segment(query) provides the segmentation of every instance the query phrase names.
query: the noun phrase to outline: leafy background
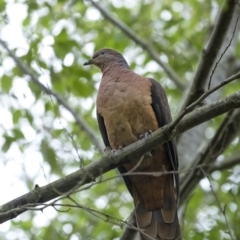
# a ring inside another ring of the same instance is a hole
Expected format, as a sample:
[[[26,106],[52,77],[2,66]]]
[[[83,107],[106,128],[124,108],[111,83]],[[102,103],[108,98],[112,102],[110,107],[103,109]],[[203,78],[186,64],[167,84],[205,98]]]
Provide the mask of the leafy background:
[[[90,1],[64,1],[60,0],[46,1],[5,0],[0,2],[0,36],[28,68],[38,76],[40,82],[60,95],[84,120],[94,130],[96,138],[101,142],[96,120],[95,101],[101,75],[96,67],[84,67],[83,63],[92,56],[94,50],[104,47],[113,48],[123,53],[132,69],[140,74],[157,79],[165,88],[174,118],[179,111],[182,100],[187,93],[175,85],[168,77],[165,72],[146,52],[143,48],[134,42],[119,29],[101,15]],[[71,113],[57,103],[55,98],[45,93],[25,74],[19,69],[1,46],[0,59],[0,144],[1,148],[0,177],[1,204],[32,190],[36,184],[43,186],[78,169],[82,164],[86,165],[101,156],[101,152],[93,143],[84,130],[79,127]],[[137,36],[153,46],[160,59],[175,70],[181,80],[182,86],[189,86],[196,70],[203,49],[209,38],[223,1],[172,1],[131,0],[133,1],[102,0],[100,5],[131,28]],[[123,231],[120,222],[113,223],[99,213],[95,215],[88,210],[88,207],[123,220],[127,220],[133,208],[132,200],[121,178],[116,178],[90,187],[72,196],[83,208],[60,207],[56,209],[50,207],[41,212],[29,211],[10,221],[0,225],[0,239],[12,240],[17,239],[90,239],[119,239]],[[184,239],[230,239],[225,219],[210,187],[208,179],[204,178],[189,199],[182,220]],[[226,208],[225,216],[235,239],[240,239],[239,227],[240,217],[239,209],[240,203],[239,193],[240,165],[223,171],[216,171],[211,174],[212,185],[222,207]],[[219,161],[240,152],[239,137],[236,137],[229,147],[219,157]],[[211,121],[205,132],[205,141],[211,140],[223,117]],[[226,96],[239,89],[239,80],[226,86],[220,96]],[[238,42],[234,54],[234,61],[238,63],[240,50]],[[117,171],[110,171],[102,177],[106,179],[118,175]],[[69,204],[68,198],[58,203]]]

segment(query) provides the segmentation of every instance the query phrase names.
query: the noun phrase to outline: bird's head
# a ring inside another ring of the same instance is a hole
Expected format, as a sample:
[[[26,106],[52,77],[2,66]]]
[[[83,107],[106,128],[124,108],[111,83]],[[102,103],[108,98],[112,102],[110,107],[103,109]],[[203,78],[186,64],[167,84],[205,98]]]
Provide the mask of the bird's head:
[[[98,67],[103,71],[105,67],[106,67],[112,64],[117,64],[125,66],[129,68],[127,63],[123,56],[118,52],[114,50],[106,48],[102,49],[101,49],[95,52],[92,58],[93,59],[91,59],[83,64],[84,65],[90,65],[92,64]]]

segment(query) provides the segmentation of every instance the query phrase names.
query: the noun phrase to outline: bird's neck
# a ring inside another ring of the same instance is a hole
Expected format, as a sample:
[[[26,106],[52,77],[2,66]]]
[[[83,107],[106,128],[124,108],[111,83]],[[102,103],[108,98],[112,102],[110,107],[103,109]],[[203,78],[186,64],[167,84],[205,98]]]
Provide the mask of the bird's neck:
[[[116,72],[121,71],[121,72],[123,71],[130,70],[130,69],[127,63],[125,62],[115,62],[117,63],[113,63],[103,66],[102,66],[101,70],[104,76],[106,73],[107,75],[116,74]]]

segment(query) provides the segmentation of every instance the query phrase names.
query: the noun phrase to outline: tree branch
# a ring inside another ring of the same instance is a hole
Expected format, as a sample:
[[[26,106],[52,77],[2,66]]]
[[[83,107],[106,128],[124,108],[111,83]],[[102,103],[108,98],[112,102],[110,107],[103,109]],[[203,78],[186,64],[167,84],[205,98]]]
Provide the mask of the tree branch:
[[[66,196],[72,193],[73,190],[85,184],[93,181],[98,177],[112,169],[139,158],[157,146],[180,134],[189,129],[224,113],[236,108],[240,108],[240,91],[239,91],[224,99],[221,99],[209,105],[201,107],[186,115],[178,124],[175,129],[171,129],[169,124],[161,128],[150,134],[147,141],[142,139],[126,147],[122,150],[118,150],[112,155],[111,153],[88,165],[84,168],[80,169],[65,177],[43,187],[36,186],[34,190],[24,195],[5,204],[0,207],[0,223],[2,223],[13,218],[26,211],[23,206],[29,203],[43,203],[65,194]]]
[[[202,57],[199,64],[194,78],[191,86],[189,90],[189,93],[183,104],[182,109],[183,109],[190,104],[200,97],[204,92],[204,87],[208,79],[208,77],[218,54],[221,49],[222,44],[226,34],[232,18],[236,4],[236,0],[226,0],[218,19],[211,37],[208,44],[207,49],[203,51]]]
[[[208,90],[203,94],[194,102],[186,107],[178,116],[172,123],[172,127],[174,128],[178,123],[185,115],[187,113],[194,109],[197,106],[205,99],[211,94],[227,84],[235,80],[240,78],[240,72],[238,72],[238,73],[232,76],[221,82],[216,86]]]
[[[34,75],[34,73],[25,65],[22,62],[14,53],[14,52],[9,49],[7,45],[4,41],[0,39],[0,44],[7,50],[8,54],[12,57],[16,64],[21,70],[24,74],[28,75],[35,84],[45,93],[50,95],[54,97],[60,105],[61,105],[72,114],[74,118],[80,129],[81,129],[86,132],[86,133],[93,144],[97,147],[100,152],[103,152],[103,146],[96,136],[96,134],[94,131],[84,120],[75,110],[71,108],[67,102],[59,95],[38,81],[38,77]]]
[[[93,6],[98,9],[103,16],[110,22],[115,26],[118,28],[126,35],[144,50],[149,54],[149,55],[158,65],[162,67],[168,76],[175,84],[179,89],[183,91],[185,88],[185,86],[179,78],[175,71],[169,66],[164,63],[160,60],[156,50],[154,48],[150,43],[138,36],[136,32],[135,32],[130,28],[123,22],[112,15],[104,8],[98,3],[92,0],[87,0],[90,1]]]
[[[211,173],[215,171],[220,171],[228,169],[236,165],[240,164],[240,152],[239,152],[233,156],[230,157],[225,159],[224,161],[220,163],[216,163],[216,164],[209,168],[209,172]]]
[[[135,226],[136,228],[136,224],[135,211],[133,211],[130,216],[128,221],[129,225],[126,226],[124,231],[120,239],[121,240],[128,240],[133,239],[135,235],[137,232],[137,230],[133,228],[128,227],[131,226]]]
[[[215,64],[214,68],[213,69],[209,78],[208,89],[208,91],[211,87],[211,83],[212,79],[217,67],[218,67],[218,65],[227,51],[230,46],[231,46],[233,39],[234,38],[237,27],[238,22],[239,18],[239,16],[238,14],[235,25],[232,35],[232,36],[229,43],[222,53],[220,57]]]
[[[210,178],[206,172],[202,169],[201,170],[204,176],[208,179],[210,186],[212,192],[214,196],[218,206],[221,212],[222,213],[225,220],[225,222],[227,230],[226,232],[228,233],[231,239],[232,240],[234,240],[234,238],[232,234],[231,227],[230,229],[229,223],[227,218],[225,209],[226,205],[223,208],[219,198],[218,197],[212,185],[212,182]]]
[[[180,204],[184,203],[187,199],[198,183],[204,176],[202,172],[199,170],[198,166],[205,165],[204,169],[207,173],[213,171],[214,167],[212,164],[216,159],[226,148],[233,140],[238,134],[240,130],[240,109],[236,109],[231,116],[227,116],[220,126],[214,137],[211,140],[196,156],[190,168],[195,168],[195,170],[182,177],[181,185],[181,189],[180,191],[181,195]]]

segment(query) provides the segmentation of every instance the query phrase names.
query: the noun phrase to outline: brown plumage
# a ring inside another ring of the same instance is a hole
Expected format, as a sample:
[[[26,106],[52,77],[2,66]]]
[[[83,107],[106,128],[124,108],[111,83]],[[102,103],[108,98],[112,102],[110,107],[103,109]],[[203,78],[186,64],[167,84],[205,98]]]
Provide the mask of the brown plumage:
[[[121,54],[111,49],[101,49],[94,54],[91,60],[90,60],[83,65],[93,64],[100,68],[103,74],[97,98],[97,115],[100,131],[106,147],[110,146],[113,149],[126,146],[138,140],[140,136],[144,134],[150,130],[153,131],[171,122],[171,116],[166,96],[163,89],[159,83],[154,80],[143,77],[131,71],[127,63]],[[125,182],[134,200],[137,225],[146,234],[141,234],[141,239],[182,240],[177,213],[177,204],[179,200],[179,183],[177,174],[167,174],[158,177],[150,175],[133,175],[124,177]],[[175,144],[175,140],[171,140],[163,145],[160,145],[155,149],[151,151],[152,156],[145,156],[140,163],[135,161],[124,165],[119,168],[120,173],[125,173],[133,169],[136,172],[155,172],[178,171],[178,162]]]

